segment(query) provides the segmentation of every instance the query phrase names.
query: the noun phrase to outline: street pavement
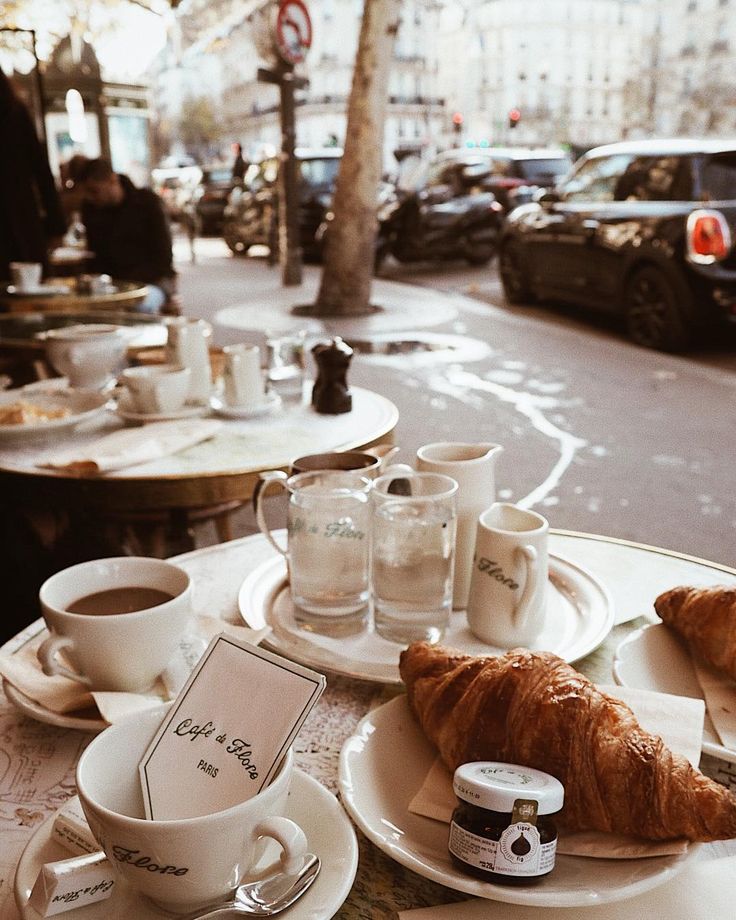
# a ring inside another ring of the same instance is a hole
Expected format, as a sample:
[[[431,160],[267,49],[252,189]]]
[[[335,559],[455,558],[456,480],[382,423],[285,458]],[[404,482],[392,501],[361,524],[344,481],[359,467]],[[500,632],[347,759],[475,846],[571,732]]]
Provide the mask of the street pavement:
[[[401,416],[394,438],[402,450],[398,460],[411,460],[417,447],[432,440],[491,441],[505,447],[496,467],[497,497],[525,504],[545,515],[553,527],[598,533],[660,546],[736,566],[736,411],[736,336],[729,330],[697,353],[677,357],[649,351],[627,342],[618,324],[557,307],[507,307],[493,268],[471,269],[462,265],[388,266],[373,285],[373,301],[384,309],[370,318],[321,324],[291,317],[290,306],[313,302],[321,269],[307,265],[302,286],[283,288],[279,269],[256,257],[232,257],[220,239],[200,239],[195,246],[195,265],[183,240],[177,240],[176,253],[185,312],[212,320],[216,344],[249,340],[263,345],[266,330],[309,328],[310,342],[340,334],[349,339],[414,340],[422,350],[413,355],[355,354],[348,381],[380,392],[397,404]],[[238,520],[239,533],[253,528],[246,514]]]

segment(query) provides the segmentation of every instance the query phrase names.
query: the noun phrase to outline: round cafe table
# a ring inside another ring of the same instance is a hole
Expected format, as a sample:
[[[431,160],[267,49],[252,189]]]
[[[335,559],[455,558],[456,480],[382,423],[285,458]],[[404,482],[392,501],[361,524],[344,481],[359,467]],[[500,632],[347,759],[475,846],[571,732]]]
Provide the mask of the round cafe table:
[[[113,280],[115,290],[105,293],[81,293],[76,290],[76,279],[72,277],[49,277],[44,282],[44,287],[58,289],[53,292],[46,292],[23,294],[10,293],[7,289],[0,289],[0,306],[9,313],[31,313],[40,311],[67,312],[81,312],[97,310],[135,310],[146,298],[148,291],[147,285],[136,282]]]
[[[23,848],[37,828],[73,793],[75,764],[90,736],[78,731],[42,724],[23,717],[0,693],[0,780],[0,906],[3,920],[19,920],[12,893],[15,870]],[[550,549],[581,564],[606,585],[613,598],[618,621],[602,645],[575,666],[597,682],[612,684],[612,659],[618,644],[634,629],[654,619],[652,591],[679,583],[684,576],[708,584],[736,580],[736,570],[656,548],[588,534],[553,531],[550,535]],[[336,794],[340,750],[364,715],[402,690],[328,673],[326,690],[293,745],[298,766]],[[346,901],[333,915],[339,920],[396,920],[398,911],[463,902],[469,897],[407,870],[358,832],[360,856],[356,879]],[[194,588],[194,605],[196,613],[242,624],[236,598],[245,577],[276,553],[261,534],[184,554],[174,559],[190,574]],[[736,850],[731,842],[719,849],[706,844],[677,878],[652,891],[611,906],[621,910],[615,917],[669,916],[672,920],[713,920],[707,913],[678,913],[670,893],[664,913],[656,907],[669,891],[700,890],[712,882],[714,865],[718,868],[721,885],[732,885],[736,872]],[[504,920],[534,912],[487,900],[480,911],[461,915],[469,920]],[[703,757],[701,768],[736,790],[735,765]],[[606,905],[558,912],[560,917],[610,918]],[[44,626],[39,620],[4,646],[2,652],[13,652]],[[395,769],[401,771],[401,750],[395,750]],[[459,906],[442,919],[453,918]]]

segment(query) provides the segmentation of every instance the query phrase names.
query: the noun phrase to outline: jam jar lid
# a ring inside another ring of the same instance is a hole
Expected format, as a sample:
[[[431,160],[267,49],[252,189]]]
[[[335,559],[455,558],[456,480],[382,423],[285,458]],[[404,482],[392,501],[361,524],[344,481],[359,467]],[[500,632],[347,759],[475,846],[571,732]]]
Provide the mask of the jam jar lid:
[[[529,799],[537,802],[537,814],[542,815],[557,813],[562,807],[564,799],[564,787],[555,777],[538,770],[515,764],[484,761],[465,763],[456,769],[453,780],[453,787],[457,797],[476,806],[503,813],[512,813],[516,799]]]

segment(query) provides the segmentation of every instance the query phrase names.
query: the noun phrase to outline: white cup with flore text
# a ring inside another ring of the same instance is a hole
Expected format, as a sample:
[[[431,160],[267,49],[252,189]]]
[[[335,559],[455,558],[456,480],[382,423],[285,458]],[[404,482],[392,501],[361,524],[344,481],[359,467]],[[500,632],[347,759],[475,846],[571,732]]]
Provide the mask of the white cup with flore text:
[[[467,612],[468,625],[475,636],[492,646],[507,649],[528,644],[541,632],[544,623],[548,585],[548,521],[540,515],[510,503],[496,502],[479,516]]]
[[[253,797],[225,810],[192,818],[169,820],[147,820],[145,816],[138,766],[168,709],[164,707],[139,713],[116,723],[92,740],[79,761],[76,777],[81,804],[92,832],[114,868],[130,886],[168,911],[183,914],[218,900],[234,890],[263,855],[270,837],[282,846],[281,866],[284,871],[294,871],[307,852],[307,841],[300,827],[284,816],[293,766],[293,754],[288,750],[273,781]],[[172,763],[172,782],[176,782],[176,765]]]

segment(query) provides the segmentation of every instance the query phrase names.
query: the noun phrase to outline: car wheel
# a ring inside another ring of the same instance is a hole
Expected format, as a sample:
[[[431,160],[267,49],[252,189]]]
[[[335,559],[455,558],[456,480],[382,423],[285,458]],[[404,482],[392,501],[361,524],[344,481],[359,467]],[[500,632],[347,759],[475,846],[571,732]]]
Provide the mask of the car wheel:
[[[655,266],[644,266],[634,271],[627,281],[625,292],[626,323],[629,336],[634,342],[645,347],[668,352],[682,351],[691,343],[695,329],[693,319],[693,297],[685,281],[673,273],[666,272]]]
[[[528,281],[528,274],[521,255],[520,248],[512,243],[507,243],[499,250],[499,272],[505,298],[508,304],[517,305],[532,302],[535,298]]]

